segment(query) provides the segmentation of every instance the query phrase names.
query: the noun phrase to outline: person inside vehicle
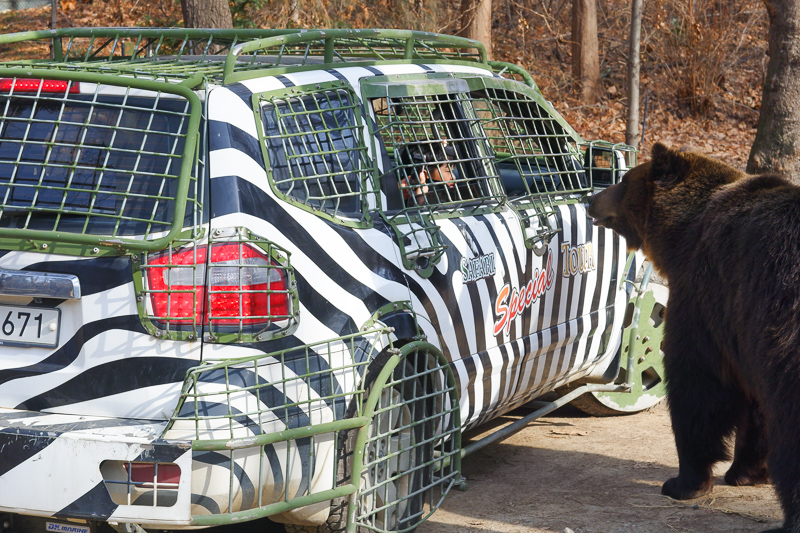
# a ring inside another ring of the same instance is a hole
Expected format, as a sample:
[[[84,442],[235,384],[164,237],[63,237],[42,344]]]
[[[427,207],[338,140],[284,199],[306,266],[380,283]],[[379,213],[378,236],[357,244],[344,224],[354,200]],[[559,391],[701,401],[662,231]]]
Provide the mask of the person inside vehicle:
[[[441,141],[411,143],[399,149],[396,158],[401,173],[406,175],[400,179],[400,186],[403,193],[404,200],[406,207],[443,203],[457,199],[451,191],[454,185],[455,173],[452,165],[456,157],[455,151],[445,139]]]

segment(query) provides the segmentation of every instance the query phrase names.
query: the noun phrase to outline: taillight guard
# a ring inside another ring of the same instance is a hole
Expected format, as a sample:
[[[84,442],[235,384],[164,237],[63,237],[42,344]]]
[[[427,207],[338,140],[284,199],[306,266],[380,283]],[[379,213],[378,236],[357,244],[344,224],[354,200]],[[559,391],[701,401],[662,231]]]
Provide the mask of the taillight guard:
[[[195,340],[203,336],[206,341],[222,343],[262,341],[289,334],[296,328],[299,308],[295,279],[286,250],[267,240],[253,235],[240,227],[213,231],[207,243],[176,243],[164,251],[144,255],[140,269],[142,286],[139,292],[140,309],[145,327],[156,337],[180,340]]]

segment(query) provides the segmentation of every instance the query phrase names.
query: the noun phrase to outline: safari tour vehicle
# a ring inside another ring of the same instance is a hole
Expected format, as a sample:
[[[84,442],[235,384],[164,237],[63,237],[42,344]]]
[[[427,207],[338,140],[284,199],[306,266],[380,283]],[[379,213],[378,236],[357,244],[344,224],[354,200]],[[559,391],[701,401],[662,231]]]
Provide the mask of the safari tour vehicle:
[[[399,30],[245,30],[78,28],[2,35],[0,50],[15,49],[26,58],[0,63],[0,515],[12,531],[92,533],[104,522],[125,533],[213,526],[269,517],[292,531],[412,531],[434,511],[451,488],[462,488],[461,457],[570,400],[599,415],[648,409],[664,396],[659,345],[664,299],[648,283],[648,271],[612,231],[593,226],[584,203],[594,190],[615,183],[636,157],[631,147],[582,140],[542,95],[527,72],[517,66],[487,60],[482,44],[459,37]],[[537,400],[532,415],[484,440],[462,440],[463,431]]]

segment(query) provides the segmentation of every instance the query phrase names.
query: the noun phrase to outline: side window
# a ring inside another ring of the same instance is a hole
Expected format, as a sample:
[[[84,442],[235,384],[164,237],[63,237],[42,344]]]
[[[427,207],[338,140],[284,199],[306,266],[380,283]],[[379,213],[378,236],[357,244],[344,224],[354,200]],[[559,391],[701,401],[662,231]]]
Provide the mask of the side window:
[[[447,94],[374,98],[372,102],[379,134],[391,157],[390,170],[381,177],[381,183],[399,187],[402,198],[401,206],[405,209],[427,207],[439,212],[469,206],[495,205],[503,199],[491,153],[475,116],[464,94]]]
[[[506,88],[483,85],[480,89],[471,91],[472,103],[495,156],[499,176],[511,204],[517,210],[529,245],[549,241],[560,229],[560,220],[556,214],[557,205],[574,201],[592,188],[581,163],[578,138],[552,113],[534,97]],[[490,84],[495,80],[481,81]]]
[[[369,182],[375,168],[366,153],[359,102],[349,91],[341,89],[297,95],[292,94],[264,95],[259,96],[264,139],[263,146],[270,173],[273,189],[286,199],[335,218],[362,220],[364,216],[365,195],[372,191]]]
[[[526,96],[506,90],[488,88],[472,93],[474,107],[496,156],[501,179],[510,198],[551,193],[567,193],[588,190],[590,186],[577,157],[578,147],[574,139],[555,118],[536,101]]]

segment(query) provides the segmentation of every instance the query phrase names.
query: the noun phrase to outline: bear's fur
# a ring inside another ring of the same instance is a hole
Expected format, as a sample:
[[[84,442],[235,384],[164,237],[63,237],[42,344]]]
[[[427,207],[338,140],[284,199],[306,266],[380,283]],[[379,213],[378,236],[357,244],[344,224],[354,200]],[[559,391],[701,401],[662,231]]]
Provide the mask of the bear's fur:
[[[641,248],[657,270],[668,279],[669,295],[663,345],[668,404],[679,457],[679,475],[663,484],[662,493],[677,499],[694,498],[711,491],[713,464],[728,457],[727,438],[735,432],[734,461],[724,480],[737,486],[765,482],[771,477],[785,514],[784,529],[772,530],[800,533],[800,188],[776,175],[751,176],[701,154],[676,152],[656,143],[650,161],[631,169],[620,182],[593,196],[588,212],[597,225],[611,228],[626,238],[630,250]]]

